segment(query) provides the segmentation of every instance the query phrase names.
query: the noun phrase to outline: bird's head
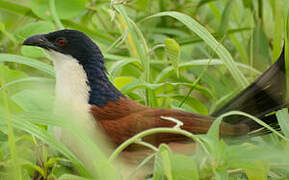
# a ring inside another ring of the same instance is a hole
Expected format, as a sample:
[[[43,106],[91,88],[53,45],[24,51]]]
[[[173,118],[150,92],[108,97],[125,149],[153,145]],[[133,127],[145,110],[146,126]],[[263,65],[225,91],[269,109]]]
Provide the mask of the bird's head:
[[[46,50],[51,52],[52,51],[66,55],[71,56],[78,61],[79,61],[80,64],[85,65],[89,60],[93,60],[92,59],[87,57],[93,57],[98,56],[96,60],[94,57],[94,60],[101,61],[102,64],[103,62],[103,58],[101,52],[98,47],[88,36],[81,32],[76,30],[64,29],[66,30],[62,30],[53,32],[46,34],[40,34],[32,36],[26,39],[23,43],[23,45],[34,46],[40,47]]]
[[[62,92],[63,96],[67,96],[71,91],[71,95],[66,99],[70,99],[75,96],[81,95],[85,101],[87,100],[89,104],[93,104],[103,106],[109,101],[114,101],[119,99],[122,95],[110,82],[106,75],[106,69],[104,65],[104,58],[98,46],[86,35],[80,31],[67,29],[53,32],[46,34],[40,34],[29,37],[22,43],[24,45],[40,47],[46,50],[53,60],[56,73],[56,87],[57,91]]]

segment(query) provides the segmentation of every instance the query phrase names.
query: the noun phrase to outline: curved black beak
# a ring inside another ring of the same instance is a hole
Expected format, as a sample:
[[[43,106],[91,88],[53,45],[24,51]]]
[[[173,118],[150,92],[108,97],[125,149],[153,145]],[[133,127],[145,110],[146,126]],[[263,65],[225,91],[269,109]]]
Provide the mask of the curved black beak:
[[[37,34],[39,35],[34,35],[29,37],[25,40],[24,41],[22,44],[24,45],[31,46],[35,46],[40,47],[46,49],[55,49],[55,46],[50,42],[49,42],[45,36],[45,34]]]

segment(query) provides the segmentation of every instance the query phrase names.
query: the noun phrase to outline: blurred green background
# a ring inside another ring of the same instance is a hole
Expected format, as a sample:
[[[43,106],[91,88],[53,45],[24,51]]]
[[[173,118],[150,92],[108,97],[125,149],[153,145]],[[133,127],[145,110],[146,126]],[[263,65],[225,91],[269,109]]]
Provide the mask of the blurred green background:
[[[22,47],[21,44],[28,36],[40,33],[46,33],[65,28],[81,30],[93,39],[103,52],[110,79],[125,95],[139,102],[152,107],[161,107],[178,109],[207,115],[226,102],[263,72],[277,59],[283,46],[285,22],[289,5],[289,0],[126,0],[111,1],[99,0],[0,0],[0,179],[127,179],[127,177],[118,176],[119,170],[107,160],[106,156],[99,152],[97,146],[91,149],[96,153],[91,157],[97,164],[94,170],[85,167],[65,146],[54,139],[51,132],[51,125],[71,127],[50,114],[53,104],[55,77],[51,60],[42,50],[32,47]],[[289,179],[288,130],[285,124],[283,139],[274,134],[262,138],[258,137],[236,143],[225,142],[209,134],[199,137],[204,144],[206,150],[198,146],[194,155],[189,157],[173,153],[164,145],[154,154],[155,160],[152,179],[248,179],[252,180],[273,179]],[[289,120],[287,110],[279,111],[279,120],[288,124]],[[116,169],[113,174],[109,168]]]

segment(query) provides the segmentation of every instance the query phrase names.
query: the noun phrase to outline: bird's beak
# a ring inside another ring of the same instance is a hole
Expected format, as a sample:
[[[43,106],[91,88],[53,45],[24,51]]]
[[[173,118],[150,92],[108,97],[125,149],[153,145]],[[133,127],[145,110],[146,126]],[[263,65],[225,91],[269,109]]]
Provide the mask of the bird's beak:
[[[31,46],[35,46],[43,48],[48,50],[51,49],[55,49],[56,47],[50,42],[49,42],[45,36],[45,34],[37,34],[39,35],[34,35],[27,38],[23,43],[23,45]]]

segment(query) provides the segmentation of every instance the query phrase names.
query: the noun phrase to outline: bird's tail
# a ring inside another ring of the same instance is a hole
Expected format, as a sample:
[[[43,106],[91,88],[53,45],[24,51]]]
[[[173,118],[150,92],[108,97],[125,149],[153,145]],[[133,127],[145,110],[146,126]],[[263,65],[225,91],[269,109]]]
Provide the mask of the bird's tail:
[[[268,124],[275,129],[279,128],[277,119],[274,112],[288,105],[285,99],[286,91],[286,83],[285,62],[284,47],[280,56],[276,62],[272,65],[254,82],[228,102],[222,107],[211,114],[214,118],[224,113],[235,110],[245,112],[258,118]],[[241,116],[231,116],[224,119],[227,123],[234,124],[246,124],[249,128],[250,132],[254,132],[251,134],[263,134],[267,132],[261,129],[264,128],[254,121],[248,118]]]

